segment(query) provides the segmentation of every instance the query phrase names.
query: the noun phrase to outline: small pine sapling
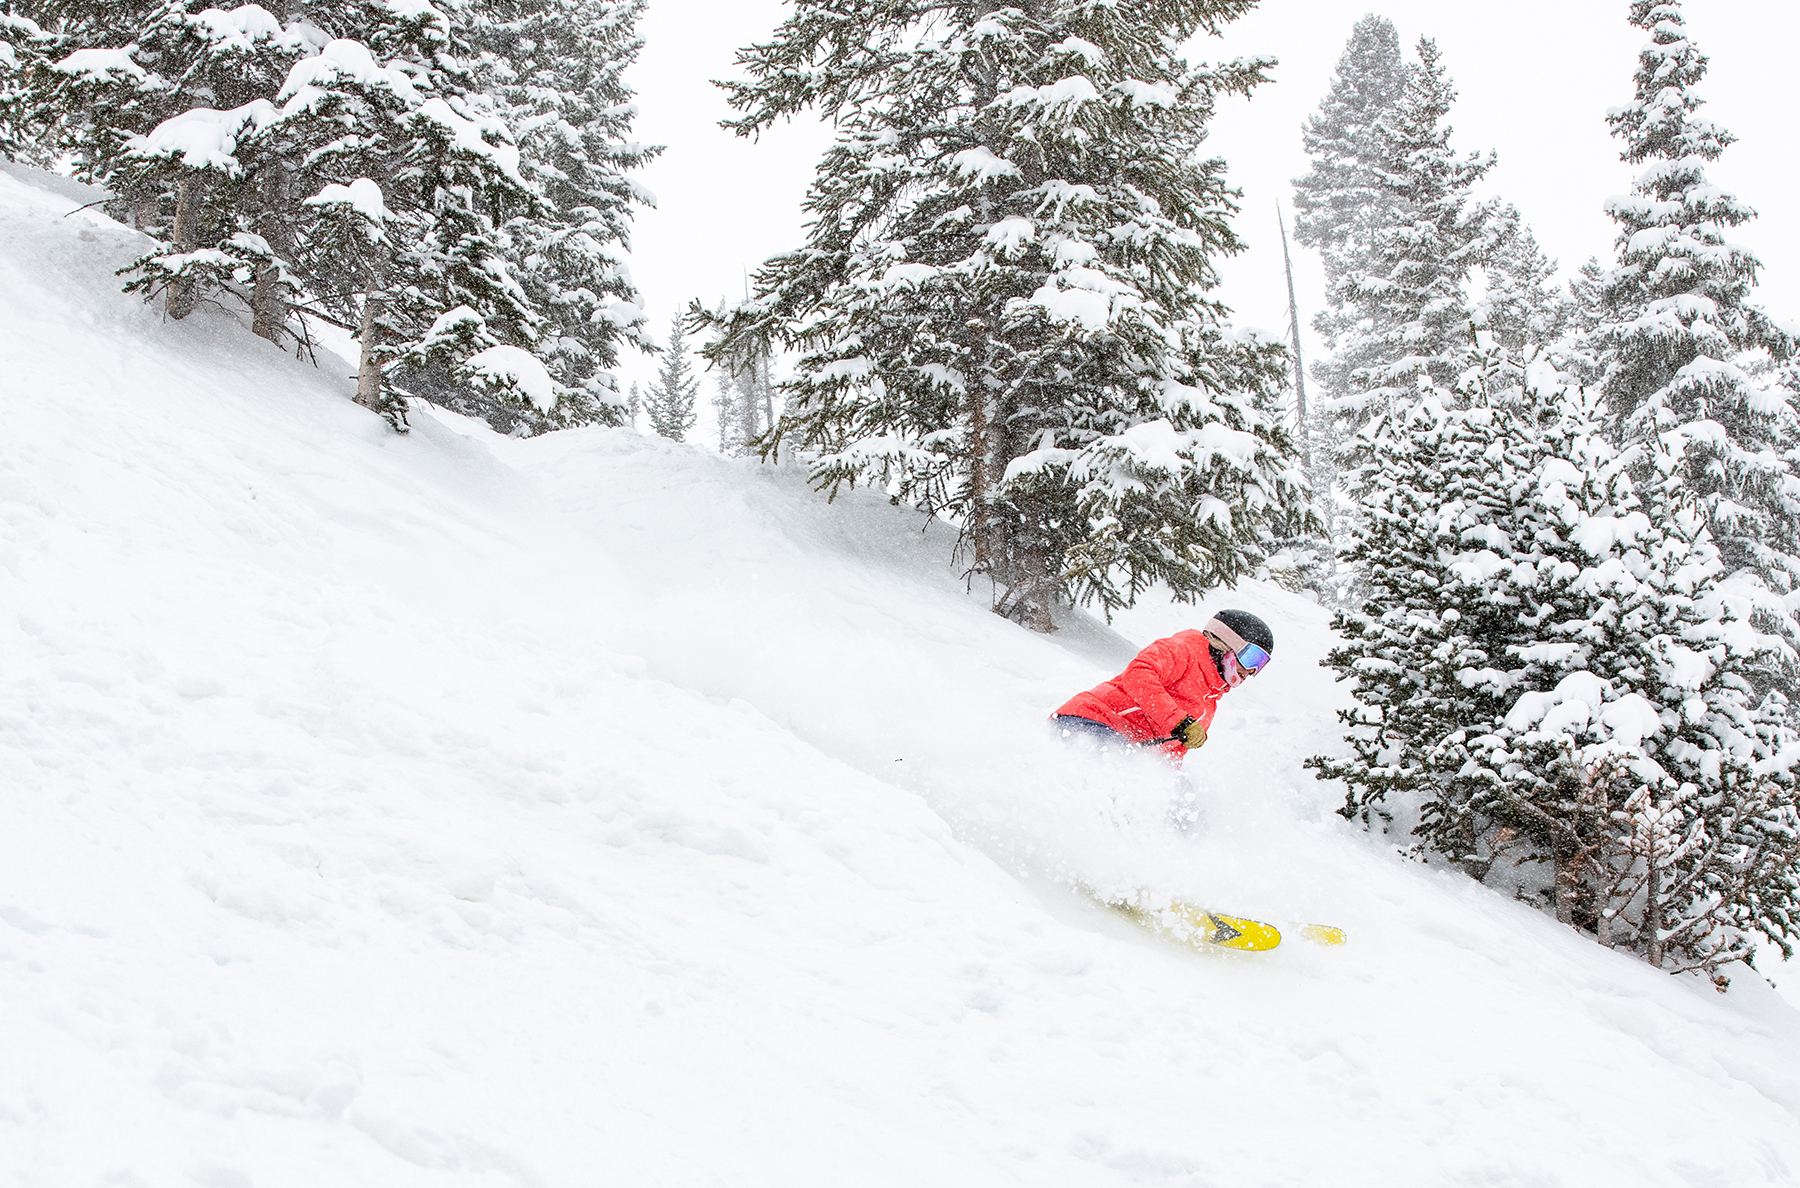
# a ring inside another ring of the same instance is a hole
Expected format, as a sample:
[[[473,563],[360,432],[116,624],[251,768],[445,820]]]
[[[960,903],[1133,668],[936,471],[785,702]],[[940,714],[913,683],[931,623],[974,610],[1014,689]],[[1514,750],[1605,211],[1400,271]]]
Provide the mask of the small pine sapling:
[[[653,431],[673,441],[682,442],[697,420],[695,404],[699,386],[685,343],[684,318],[678,314],[671,322],[669,340],[664,349],[664,357],[656,379],[650,386],[645,403],[645,409]]]

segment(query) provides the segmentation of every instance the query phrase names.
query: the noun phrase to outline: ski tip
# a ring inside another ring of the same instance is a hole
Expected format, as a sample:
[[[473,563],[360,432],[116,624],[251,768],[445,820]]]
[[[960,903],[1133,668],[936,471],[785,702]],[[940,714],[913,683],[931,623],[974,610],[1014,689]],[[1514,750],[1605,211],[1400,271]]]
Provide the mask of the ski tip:
[[[1299,933],[1303,938],[1320,945],[1334,946],[1346,944],[1348,938],[1343,929],[1334,926],[1318,924],[1306,924],[1299,927]]]

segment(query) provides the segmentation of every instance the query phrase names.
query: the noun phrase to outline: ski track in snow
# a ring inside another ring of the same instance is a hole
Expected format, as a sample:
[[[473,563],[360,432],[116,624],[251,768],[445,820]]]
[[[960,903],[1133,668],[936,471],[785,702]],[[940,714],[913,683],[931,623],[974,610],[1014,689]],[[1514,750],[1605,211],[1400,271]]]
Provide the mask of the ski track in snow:
[[[1604,951],[1462,878],[1414,864],[1331,813],[1339,795],[1299,767],[1336,738],[1324,611],[1274,588],[1249,587],[1208,602],[1267,610],[1279,640],[1272,668],[1223,702],[1212,740],[1174,781],[1153,762],[1100,766],[1048,738],[1043,716],[1156,636],[1199,621],[1198,609],[1146,604],[1107,628],[1080,617],[1046,640],[995,619],[958,579],[948,531],[861,492],[828,506],[795,474],[606,429],[515,442],[454,416],[420,413],[404,438],[350,403],[344,363],[298,364],[211,309],[174,324],[115,288],[141,240],[27,170],[0,171],[0,353],[7,420],[0,459],[0,1181],[21,1186],[584,1185],[1738,1185],[1792,1182],[1800,1171],[1800,1015],[1748,972],[1728,997]],[[1158,942],[1066,889],[1068,883],[1189,896],[1248,916],[1342,924],[1352,944],[1330,951],[1292,941],[1268,956],[1192,954]],[[1191,795],[1197,824],[1176,830],[1167,810]]]

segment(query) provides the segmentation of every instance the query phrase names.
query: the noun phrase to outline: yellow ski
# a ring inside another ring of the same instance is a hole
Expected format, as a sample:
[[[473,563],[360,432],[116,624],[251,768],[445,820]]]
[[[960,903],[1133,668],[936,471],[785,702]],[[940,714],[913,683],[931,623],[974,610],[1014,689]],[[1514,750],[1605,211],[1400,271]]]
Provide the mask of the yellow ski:
[[[1224,948],[1250,952],[1262,952],[1276,948],[1281,940],[1281,932],[1272,924],[1210,911],[1182,901],[1173,901],[1165,906],[1149,908],[1120,903],[1113,905],[1146,928],[1166,938],[1197,949]],[[1304,924],[1297,927],[1300,937],[1317,944],[1333,946],[1345,944],[1348,937],[1342,929],[1330,925]]]
[[[1273,949],[1280,943],[1280,931],[1267,923],[1214,913],[1190,904],[1175,901],[1161,908],[1142,908],[1124,906],[1122,910],[1152,931],[1167,938],[1195,948],[1215,947],[1257,952]]]

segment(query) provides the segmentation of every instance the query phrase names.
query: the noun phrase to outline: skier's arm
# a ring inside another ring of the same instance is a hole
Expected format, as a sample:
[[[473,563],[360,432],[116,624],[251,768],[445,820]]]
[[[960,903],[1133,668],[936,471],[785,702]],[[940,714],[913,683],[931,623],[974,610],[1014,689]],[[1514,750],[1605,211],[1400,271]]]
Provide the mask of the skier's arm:
[[[1130,663],[1117,681],[1144,712],[1149,724],[1158,735],[1169,735],[1177,724],[1189,715],[1175,700],[1168,690],[1185,674],[1188,662],[1181,649],[1168,638],[1147,646]]]

